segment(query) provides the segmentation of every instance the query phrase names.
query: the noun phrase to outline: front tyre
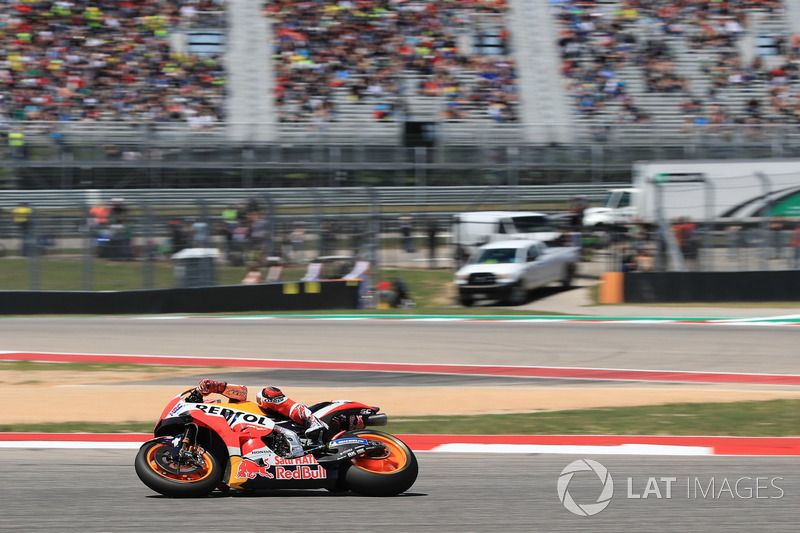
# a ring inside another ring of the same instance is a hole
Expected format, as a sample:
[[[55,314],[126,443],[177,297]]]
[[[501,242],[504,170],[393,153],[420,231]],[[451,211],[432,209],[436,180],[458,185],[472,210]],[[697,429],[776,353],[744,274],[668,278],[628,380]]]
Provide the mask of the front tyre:
[[[343,474],[346,487],[356,493],[365,496],[393,496],[406,491],[412,486],[418,476],[418,462],[413,452],[406,444],[396,437],[387,433],[373,430],[350,431],[347,435],[382,443],[386,447],[386,451],[382,456],[374,457],[364,456],[353,458]]]
[[[169,497],[203,497],[211,493],[221,481],[223,473],[223,469],[217,459],[210,452],[203,450],[199,455],[199,460],[179,463],[172,458],[172,445],[155,440],[145,443],[138,452],[135,461],[135,469],[138,476],[143,483],[156,492]]]

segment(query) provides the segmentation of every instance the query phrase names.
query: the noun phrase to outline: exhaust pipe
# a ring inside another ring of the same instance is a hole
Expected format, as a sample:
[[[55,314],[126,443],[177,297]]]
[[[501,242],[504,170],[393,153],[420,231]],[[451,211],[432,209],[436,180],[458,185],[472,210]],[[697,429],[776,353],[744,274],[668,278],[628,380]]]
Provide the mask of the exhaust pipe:
[[[385,413],[372,414],[366,421],[365,424],[367,426],[386,426],[388,422],[388,417]]]

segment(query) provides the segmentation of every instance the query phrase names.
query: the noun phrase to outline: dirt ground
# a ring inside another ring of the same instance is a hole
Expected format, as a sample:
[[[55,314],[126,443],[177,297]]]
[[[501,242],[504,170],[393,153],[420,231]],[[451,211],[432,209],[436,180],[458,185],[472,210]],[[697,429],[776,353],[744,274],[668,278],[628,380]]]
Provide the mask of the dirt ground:
[[[327,387],[323,388],[283,387],[285,393],[293,398],[310,404],[325,400],[346,398],[377,406],[390,416],[407,416],[437,414],[468,414],[549,411],[598,407],[649,405],[688,402],[721,402],[799,398],[800,392],[776,387],[738,387],[708,385],[643,385],[597,386],[587,382],[587,386],[505,387],[415,387],[412,396],[406,387]],[[70,371],[0,371],[0,403],[16,407],[0,411],[0,424],[75,422],[154,422],[169,399],[178,393],[197,384],[193,377],[203,373],[197,367],[173,371],[169,377],[187,376],[186,385],[182,387],[147,384],[148,380],[165,378],[164,373],[128,371],[119,372],[105,371],[92,372]],[[254,398],[256,384],[247,383]]]

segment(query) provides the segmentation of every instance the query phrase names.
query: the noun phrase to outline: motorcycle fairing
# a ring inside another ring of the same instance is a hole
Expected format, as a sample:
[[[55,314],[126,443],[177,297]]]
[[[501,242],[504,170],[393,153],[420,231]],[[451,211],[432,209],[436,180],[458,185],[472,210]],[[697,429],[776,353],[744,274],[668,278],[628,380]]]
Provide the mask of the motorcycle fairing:
[[[349,400],[334,400],[334,401],[317,404],[310,408],[315,415],[329,426],[331,433],[336,433],[342,431],[351,431],[364,428],[369,425],[385,425],[385,415],[381,414],[377,414],[380,408]]]
[[[226,484],[231,488],[251,490],[255,489],[310,488],[325,486],[334,486],[338,477],[337,469],[329,470],[322,466],[313,455],[309,454],[295,459],[285,459],[278,456],[267,449],[256,454],[251,453],[246,456],[230,456],[229,477]]]
[[[188,420],[192,420],[212,429],[219,435],[228,449],[230,455],[239,454],[242,444],[253,439],[258,439],[271,433],[275,424],[273,420],[262,412],[254,402],[226,403],[221,404],[213,403],[200,403],[178,402],[172,404],[171,409],[164,411],[168,414],[159,424],[165,426],[172,424],[184,424]]]

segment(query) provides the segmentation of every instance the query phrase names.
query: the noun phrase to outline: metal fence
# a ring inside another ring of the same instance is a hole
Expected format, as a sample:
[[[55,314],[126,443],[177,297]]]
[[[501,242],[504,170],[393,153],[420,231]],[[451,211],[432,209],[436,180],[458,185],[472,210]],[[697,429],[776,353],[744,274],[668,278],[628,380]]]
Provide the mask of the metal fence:
[[[595,260],[602,263],[601,271],[632,272],[665,271],[695,271],[699,272],[793,270],[800,268],[800,230],[797,222],[789,220],[770,220],[752,219],[748,221],[711,224],[699,224],[675,222],[663,227],[631,224],[626,230],[585,239],[588,255],[595,254]]]
[[[0,290],[105,290],[183,287],[238,284],[253,270],[258,270],[266,280],[272,266],[281,266],[281,281],[297,281],[307,274],[311,263],[322,263],[321,278],[340,278],[360,260],[371,263],[370,275],[378,282],[385,268],[451,268],[453,264],[448,242],[447,213],[411,214],[381,213],[375,194],[364,209],[349,213],[346,207],[331,208],[318,198],[311,200],[310,208],[280,213],[269,195],[255,193],[225,204],[199,199],[188,205],[166,207],[161,203],[112,198],[92,204],[81,202],[68,209],[38,209],[23,201],[3,213],[0,236]],[[411,227],[409,235],[400,231],[403,224]]]
[[[357,209],[345,203],[325,202],[324,194],[308,190],[305,205],[279,206],[271,195],[262,191],[243,194],[234,202],[198,197],[182,204],[144,199],[135,200],[109,197],[94,203],[83,201],[57,209],[32,206],[27,216],[20,203],[6,209],[0,221],[0,290],[117,290],[239,284],[256,269],[264,280],[280,271],[275,281],[298,281],[308,274],[310,263],[322,263],[322,278],[340,278],[354,267],[357,260],[369,261],[371,283],[393,277],[396,268],[453,269],[457,266],[456,251],[451,241],[450,211],[387,211],[377,190],[365,190],[366,203]],[[610,233],[580,231],[572,237],[583,246],[584,261],[578,275],[595,276],[607,271],[717,271],[798,269],[800,234],[792,221],[754,219],[743,225],[699,224],[690,228],[635,225]]]
[[[527,141],[519,133],[524,125],[504,136],[480,125],[460,125],[474,135],[467,139],[443,135],[431,146],[406,146],[401,136],[383,144],[369,123],[342,122],[337,132],[304,131],[309,125],[248,125],[254,127],[295,128],[297,135],[276,134],[274,142],[250,142],[227,135],[240,124],[227,124],[214,131],[195,131],[179,123],[138,124],[134,123],[13,123],[26,136],[23,147],[2,146],[0,150],[0,187],[7,189],[206,188],[402,186],[435,186],[544,185],[630,181],[633,162],[644,160],[674,160],[744,158],[750,159],[800,157],[800,136],[795,125],[764,126],[763,136],[680,133],[661,138],[651,132],[625,129],[625,138],[552,143],[545,137]],[[457,125],[442,124],[443,133]]]

